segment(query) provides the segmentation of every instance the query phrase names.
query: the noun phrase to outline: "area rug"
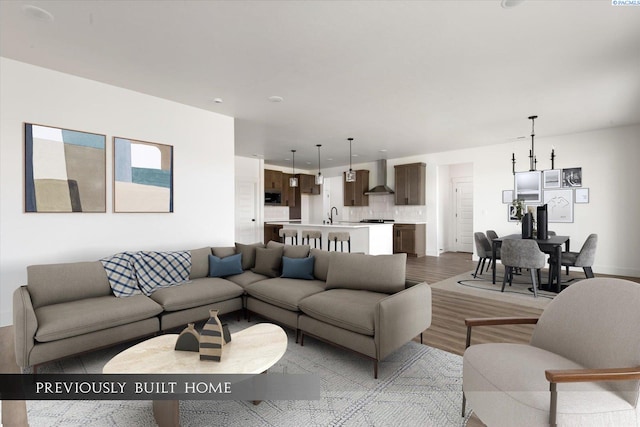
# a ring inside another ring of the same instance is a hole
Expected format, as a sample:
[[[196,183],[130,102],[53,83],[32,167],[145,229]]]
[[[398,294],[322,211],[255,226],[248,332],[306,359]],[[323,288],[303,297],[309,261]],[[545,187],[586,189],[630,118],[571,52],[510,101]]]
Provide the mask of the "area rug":
[[[492,284],[492,271],[485,272],[474,277],[474,271],[467,272],[439,282],[430,285],[434,288],[443,289],[449,291],[473,295],[496,300],[538,308],[544,308],[557,294],[553,292],[539,290],[537,299],[534,297],[531,280],[529,272],[525,270],[522,274],[513,276],[513,281],[512,286],[507,285],[504,292],[501,291],[504,271],[502,266],[498,264],[496,272],[496,283]],[[569,276],[562,274],[562,286],[568,286],[585,277],[579,277],[572,272]],[[547,272],[543,270],[542,275],[543,282],[546,282]]]
[[[285,328],[289,340],[287,351],[281,360],[271,368],[269,372],[304,373],[317,374],[321,380],[321,399],[312,401],[265,401],[258,405],[241,401],[183,401],[180,408],[182,426],[350,426],[464,426],[469,418],[461,418],[462,357],[411,341],[379,364],[379,379],[373,379],[373,363],[355,354],[305,336],[305,347],[295,343],[295,332]],[[155,426],[150,401],[27,401],[29,426]],[[103,365],[112,357],[132,343],[41,366],[39,373],[100,373]],[[225,318],[232,333],[256,323]]]

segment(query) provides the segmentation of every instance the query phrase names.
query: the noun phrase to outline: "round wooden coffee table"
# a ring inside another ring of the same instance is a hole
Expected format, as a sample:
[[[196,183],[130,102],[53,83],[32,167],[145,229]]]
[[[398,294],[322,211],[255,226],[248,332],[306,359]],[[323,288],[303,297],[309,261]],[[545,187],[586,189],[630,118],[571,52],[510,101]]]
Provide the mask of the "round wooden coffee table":
[[[258,374],[263,373],[280,360],[287,348],[287,335],[281,327],[268,323],[259,323],[231,335],[231,342],[223,346],[221,362],[201,361],[197,352],[174,350],[178,334],[167,334],[155,337],[128,348],[111,359],[103,368],[103,374]],[[158,426],[179,426],[179,400],[153,400],[154,417]]]

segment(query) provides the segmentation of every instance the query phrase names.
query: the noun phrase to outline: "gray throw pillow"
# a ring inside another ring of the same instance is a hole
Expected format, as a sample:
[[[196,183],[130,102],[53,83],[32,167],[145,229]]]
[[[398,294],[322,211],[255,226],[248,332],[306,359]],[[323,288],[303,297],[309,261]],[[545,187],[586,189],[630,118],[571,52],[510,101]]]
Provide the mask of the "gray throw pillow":
[[[406,269],[406,253],[390,255],[370,255],[336,252],[332,252],[329,264],[326,289],[341,288],[345,289],[366,290],[376,292],[392,294],[405,289]]]
[[[283,249],[281,248],[273,248],[269,249],[265,248],[256,248],[255,263],[255,267],[251,269],[254,273],[261,274],[268,277],[280,277],[280,269],[282,261]]]
[[[279,247],[283,248],[283,256],[290,258],[305,258],[309,256],[310,249],[310,245],[286,245],[279,242],[271,241],[266,244],[266,248],[277,248]]]
[[[248,244],[235,243],[236,252],[242,254],[242,266],[243,270],[247,270],[252,268],[255,266],[256,248],[264,248],[264,245],[261,243]]]

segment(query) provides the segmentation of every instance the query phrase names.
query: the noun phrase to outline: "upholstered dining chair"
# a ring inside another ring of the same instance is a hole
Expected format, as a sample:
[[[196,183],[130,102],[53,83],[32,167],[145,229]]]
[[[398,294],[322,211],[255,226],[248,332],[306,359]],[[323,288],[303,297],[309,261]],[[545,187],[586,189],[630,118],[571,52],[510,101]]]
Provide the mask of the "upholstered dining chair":
[[[499,237],[495,230],[487,230],[486,233],[486,235],[490,242],[491,242]]]
[[[579,252],[563,252],[561,255],[561,265],[566,267],[566,274],[569,275],[569,267],[582,267],[586,278],[593,278],[594,276],[592,269],[593,263],[594,263],[598,237],[597,234],[590,234],[585,241]],[[551,273],[555,265],[555,257],[550,257],[549,262],[550,266],[549,271],[549,277],[551,277]],[[548,283],[552,283],[550,279]]]
[[[479,270],[481,275],[485,267],[485,263],[488,259],[489,264],[487,267],[487,272],[492,262],[492,246],[489,240],[485,234],[481,232],[474,232],[474,238],[476,249],[477,254],[479,258],[473,277],[476,278]]]
[[[529,239],[507,239],[502,241],[501,256],[501,261],[505,268],[502,287],[502,293],[508,280],[511,287],[513,276],[513,268],[526,268],[530,270],[534,296],[537,297],[538,284],[540,283],[540,270],[546,265],[546,255],[540,250],[536,241]]]
[[[463,359],[463,417],[466,401],[483,423],[489,426],[640,426],[640,309],[640,283],[614,278],[593,278],[579,281],[558,294],[546,307],[539,318],[529,317],[466,319],[467,331],[467,347]],[[517,324],[535,324],[529,344],[499,343],[471,344],[472,327],[492,325],[512,325]]]

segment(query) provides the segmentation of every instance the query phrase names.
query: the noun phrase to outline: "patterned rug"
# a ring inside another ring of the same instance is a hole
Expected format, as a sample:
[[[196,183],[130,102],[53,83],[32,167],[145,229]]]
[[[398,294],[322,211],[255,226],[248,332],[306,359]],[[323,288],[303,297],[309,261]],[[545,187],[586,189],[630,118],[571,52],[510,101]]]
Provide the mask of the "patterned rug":
[[[295,343],[295,332],[285,328],[289,341],[287,351],[281,360],[271,368],[269,372],[312,373],[321,377],[321,399],[316,401],[265,401],[258,405],[241,401],[181,401],[181,423],[182,427],[209,426],[417,426],[464,426],[469,418],[461,418],[462,357],[414,342],[406,344],[379,364],[379,379],[373,379],[373,363],[355,354],[305,336],[304,348]],[[150,401],[27,401],[29,426],[155,426]],[[41,366],[39,373],[100,373],[103,365],[116,354],[131,345],[131,343]],[[254,324],[225,317],[232,333]]]
[[[496,283],[492,283],[492,271],[484,272],[474,277],[474,270],[430,285],[433,287],[459,293],[469,294],[491,299],[539,308],[543,308],[558,294],[538,289],[538,298],[534,297],[530,273],[524,269],[521,274],[514,274],[512,286],[506,285],[504,292],[501,291],[504,272],[504,268],[498,264],[496,272]],[[572,271],[569,276],[562,273],[561,283],[563,288],[584,278],[584,275]],[[547,270],[542,270],[542,281],[544,285],[547,281]]]

